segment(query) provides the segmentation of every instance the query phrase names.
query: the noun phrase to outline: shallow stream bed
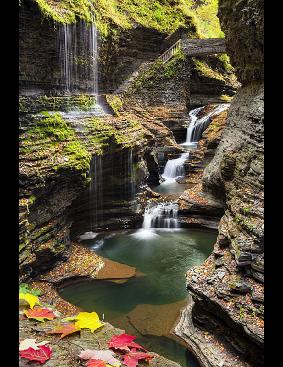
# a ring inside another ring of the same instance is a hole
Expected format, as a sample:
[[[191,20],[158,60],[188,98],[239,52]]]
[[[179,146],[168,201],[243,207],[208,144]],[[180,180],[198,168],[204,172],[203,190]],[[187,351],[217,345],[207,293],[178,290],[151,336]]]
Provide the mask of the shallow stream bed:
[[[188,269],[203,262],[211,253],[216,237],[216,231],[192,229],[188,230],[179,229],[175,230],[145,230],[108,233],[103,237],[88,241],[88,246],[100,255],[106,258],[135,267],[137,271],[137,276],[124,282],[104,280],[97,280],[72,284],[60,290],[60,295],[65,299],[86,311],[96,311],[101,318],[115,326],[125,330],[128,333],[139,336],[137,340],[149,350],[153,351],[179,363],[184,367],[195,367],[199,366],[190,353],[178,342],[169,335],[178,317],[181,308],[186,305],[188,294],[185,287],[185,274]]]

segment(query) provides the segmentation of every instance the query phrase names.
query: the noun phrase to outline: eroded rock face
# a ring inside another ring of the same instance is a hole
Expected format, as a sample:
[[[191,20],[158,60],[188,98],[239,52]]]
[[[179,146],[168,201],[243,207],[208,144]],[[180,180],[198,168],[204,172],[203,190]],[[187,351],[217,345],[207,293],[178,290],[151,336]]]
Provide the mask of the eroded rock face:
[[[206,168],[203,175],[203,191],[225,202],[225,213],[219,224],[219,235],[213,253],[202,266],[190,270],[187,274],[187,286],[193,297],[194,304],[184,311],[182,320],[176,330],[178,335],[183,337],[191,348],[197,348],[204,366],[229,366],[240,365],[245,361],[246,365],[263,366],[263,281],[263,264],[264,258],[263,235],[263,118],[262,47],[263,43],[262,34],[263,13],[262,1],[240,1],[236,3],[226,0],[221,0],[219,10],[219,16],[227,41],[227,48],[239,79],[243,85],[234,98],[229,109],[227,123],[215,155],[211,162]],[[205,352],[203,343],[207,345],[199,336],[200,330],[206,330],[210,338],[220,340],[226,353],[217,358],[217,350],[210,355]],[[240,358],[236,365],[231,362],[231,351]]]
[[[254,80],[263,80],[263,39],[264,21],[263,12],[264,0],[243,0],[235,2],[232,0],[219,0],[219,10],[218,14],[222,28],[225,34],[227,48],[227,52],[231,58],[232,65],[236,67],[236,73],[239,80],[242,84],[246,84]]]

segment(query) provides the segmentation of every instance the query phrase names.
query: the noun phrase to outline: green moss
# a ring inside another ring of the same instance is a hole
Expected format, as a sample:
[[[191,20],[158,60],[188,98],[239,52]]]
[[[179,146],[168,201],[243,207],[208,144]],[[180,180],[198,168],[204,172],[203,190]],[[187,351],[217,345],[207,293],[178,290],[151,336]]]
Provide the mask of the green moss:
[[[34,127],[29,130],[29,134],[34,135],[38,137],[44,138],[45,137],[49,137],[56,141],[65,141],[74,137],[74,131],[70,128],[68,126],[66,122],[62,117],[61,113],[50,113],[46,111],[42,111],[40,115],[41,115]]]
[[[194,57],[192,57],[192,60],[194,64],[195,68],[200,74],[201,75],[205,77],[215,79],[221,81],[225,81],[225,80],[222,74],[221,74],[217,71],[212,69],[207,63],[198,59]]]
[[[225,71],[228,72],[232,72],[234,71],[234,67],[231,65],[229,56],[226,54],[219,54],[221,55],[217,55],[217,57],[222,63]]]
[[[194,28],[196,32],[195,36],[203,38],[218,37],[223,37],[217,16],[218,4],[218,0],[207,0],[196,4],[194,0],[179,0],[174,2],[167,0],[63,0],[56,2],[49,0],[35,0],[44,16],[45,16],[58,22],[68,24],[75,23],[77,19],[83,19],[87,22],[92,22],[94,19],[102,37],[107,37],[110,33],[113,24],[121,28],[125,29],[134,27],[136,23],[140,24],[146,27],[155,29],[161,32],[169,34],[174,32],[180,27]]]
[[[163,65],[163,74],[165,77],[165,78],[169,79],[175,76],[179,73],[183,63],[186,58],[185,54],[181,51],[183,50],[179,50],[174,56],[173,58]]]
[[[248,216],[251,212],[251,207],[249,206],[247,207],[245,207],[241,208],[242,213],[246,216]]]
[[[256,230],[255,226],[251,223],[249,219],[244,216],[240,215],[241,214],[236,214],[235,219],[235,221],[245,229],[250,232],[254,232]],[[246,215],[245,213],[244,215]]]
[[[86,0],[62,0],[59,2],[55,2],[48,0],[35,0],[39,7],[43,15],[57,22],[67,24],[75,23],[78,17],[79,18],[83,19],[88,22],[92,22],[93,18],[92,11],[92,1]]]
[[[106,95],[106,100],[107,102],[110,106],[114,112],[116,116],[119,116],[121,111],[123,107],[123,102],[121,98],[119,96],[115,95]]]
[[[89,110],[95,105],[96,101],[95,97],[90,95],[80,94],[82,95],[62,96],[46,96],[32,97],[20,96],[19,105],[19,113],[28,112],[32,112],[30,113],[41,111],[68,111],[78,109],[85,111]]]
[[[87,95],[82,95],[84,94],[77,96],[75,96],[73,103],[77,106],[82,110],[85,111],[87,111],[94,107],[95,102],[96,102],[94,97]]]
[[[76,140],[74,141],[69,142],[64,146],[63,153],[66,157],[67,157],[68,161],[59,167],[63,166],[66,167],[70,167],[80,171],[85,171],[89,168],[91,157],[91,155],[83,145],[80,141]]]
[[[33,195],[31,195],[28,200],[28,205],[33,205],[35,203],[36,199],[37,198]]]
[[[239,308],[239,318],[242,319],[245,317],[245,311],[243,306],[241,305]]]
[[[179,50],[167,63],[163,63],[161,59],[157,59],[149,68],[140,73],[136,79],[132,83],[130,89],[125,93],[130,95],[138,91],[143,88],[149,87],[155,87],[156,83],[165,82],[173,78],[180,73],[183,66],[184,61],[186,57],[183,51]]]

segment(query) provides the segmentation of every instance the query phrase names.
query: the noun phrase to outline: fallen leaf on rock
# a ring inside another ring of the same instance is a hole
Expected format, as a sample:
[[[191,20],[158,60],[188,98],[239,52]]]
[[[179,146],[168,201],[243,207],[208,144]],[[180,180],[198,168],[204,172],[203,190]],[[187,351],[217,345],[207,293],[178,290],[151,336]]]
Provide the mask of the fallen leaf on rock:
[[[36,350],[32,348],[31,347],[25,350],[21,351],[20,352],[20,357],[23,358],[27,359],[29,361],[36,361],[42,364],[49,360],[52,354],[52,350],[50,347],[43,345],[39,346],[39,349]]]
[[[107,366],[112,367],[108,365],[103,361],[101,360],[90,359],[86,365],[86,367],[109,367]]]
[[[128,351],[130,350],[129,347],[142,349],[145,350],[143,347],[132,341],[137,338],[136,336],[132,336],[127,334],[121,334],[117,336],[113,336],[108,343],[108,347],[111,348],[123,350]]]
[[[30,319],[35,319],[39,321],[44,322],[44,319],[52,320],[56,317],[54,313],[48,309],[46,308],[42,308],[38,307],[36,308],[24,311],[25,315]]]
[[[39,348],[39,346],[44,345],[50,342],[46,341],[43,341],[38,343],[37,344],[36,339],[25,339],[20,342],[19,349],[20,351],[25,350],[31,347],[32,348],[36,350],[40,349]]]
[[[90,312],[92,313],[84,312],[80,312],[77,316],[69,317],[65,318],[64,321],[77,320],[75,324],[77,326],[81,328],[88,328],[93,332],[97,329],[104,325],[100,322],[100,321],[98,316],[96,312]]]
[[[73,323],[69,323],[71,324],[62,324],[60,325],[56,328],[55,329],[48,332],[46,333],[51,334],[62,334],[60,337],[60,339],[64,338],[66,336],[75,332],[80,331],[80,327]]]
[[[32,294],[28,293],[19,293],[19,299],[22,300],[26,301],[29,305],[32,310],[36,304],[40,305],[40,303],[38,297]]]
[[[131,351],[123,356],[123,363],[128,367],[136,367],[138,364],[140,359],[141,360],[150,361],[153,357],[153,356],[147,353],[141,352],[136,352],[135,348]]]
[[[121,366],[121,362],[118,359],[114,358],[115,353],[113,351],[109,350],[91,350],[87,349],[89,350],[85,350],[80,353],[79,356],[82,359],[88,360],[91,359],[95,359],[104,361],[112,366],[117,367]]]

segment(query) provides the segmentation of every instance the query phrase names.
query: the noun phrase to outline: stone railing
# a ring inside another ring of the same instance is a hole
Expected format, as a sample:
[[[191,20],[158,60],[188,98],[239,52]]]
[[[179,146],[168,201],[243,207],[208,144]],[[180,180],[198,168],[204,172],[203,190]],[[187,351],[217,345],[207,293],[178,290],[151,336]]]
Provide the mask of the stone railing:
[[[180,39],[167,50],[161,55],[160,54],[159,59],[161,59],[163,63],[165,63],[169,60],[180,50],[182,46],[181,43],[181,39]]]

